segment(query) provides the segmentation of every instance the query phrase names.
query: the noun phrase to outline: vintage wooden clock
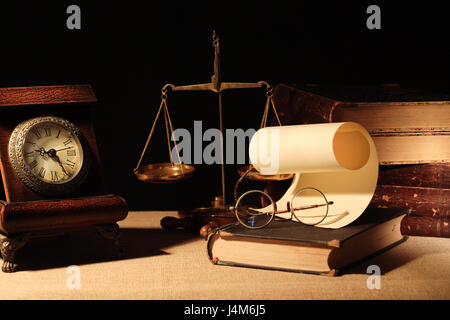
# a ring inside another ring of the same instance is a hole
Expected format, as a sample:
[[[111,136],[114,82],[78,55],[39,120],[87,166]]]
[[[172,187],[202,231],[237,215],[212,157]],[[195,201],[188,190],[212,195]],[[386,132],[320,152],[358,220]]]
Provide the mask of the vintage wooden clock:
[[[3,260],[2,271],[11,272],[16,271],[15,252],[34,237],[51,236],[80,232],[95,231],[114,242],[118,248],[119,227],[116,222],[124,219],[128,212],[126,201],[119,196],[105,193],[100,159],[90,114],[92,106],[96,103],[97,99],[90,85],[65,85],[60,86],[0,88],[0,164],[5,200],[0,200],[0,253]]]

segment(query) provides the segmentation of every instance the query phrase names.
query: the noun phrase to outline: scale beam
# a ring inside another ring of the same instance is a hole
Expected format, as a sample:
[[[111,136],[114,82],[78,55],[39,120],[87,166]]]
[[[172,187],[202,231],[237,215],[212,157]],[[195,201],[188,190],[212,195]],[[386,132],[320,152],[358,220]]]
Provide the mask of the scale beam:
[[[232,82],[223,82],[219,83],[219,89],[216,89],[214,82],[208,83],[188,85],[176,86],[172,84],[166,84],[163,88],[163,90],[169,88],[174,91],[211,91],[217,93],[224,91],[222,90],[237,89],[243,89],[260,88],[264,86],[269,87],[271,86],[265,81],[261,81],[256,83]]]

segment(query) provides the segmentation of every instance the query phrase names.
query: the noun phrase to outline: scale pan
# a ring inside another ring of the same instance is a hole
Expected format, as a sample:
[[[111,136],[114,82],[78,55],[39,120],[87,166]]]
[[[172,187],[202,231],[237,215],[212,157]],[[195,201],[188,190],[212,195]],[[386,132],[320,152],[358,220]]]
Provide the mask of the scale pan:
[[[260,174],[254,167],[250,172],[246,173],[250,168],[250,164],[245,166],[241,167],[237,170],[240,177],[244,176],[246,174],[245,180],[246,179],[256,181],[281,181],[288,180],[293,178],[295,174],[294,173],[284,174],[268,175],[264,175]]]
[[[178,182],[192,177],[195,168],[192,166],[184,164],[160,163],[155,164],[150,164],[142,166],[134,170],[134,172],[137,178],[142,181],[152,183],[163,183]]]

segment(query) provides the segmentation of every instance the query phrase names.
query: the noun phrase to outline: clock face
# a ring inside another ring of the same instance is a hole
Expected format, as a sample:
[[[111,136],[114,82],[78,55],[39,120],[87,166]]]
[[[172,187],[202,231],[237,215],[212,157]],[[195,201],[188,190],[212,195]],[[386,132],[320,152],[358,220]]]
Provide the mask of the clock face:
[[[83,150],[80,142],[77,136],[73,134],[71,130],[67,130],[64,126],[50,122],[41,122],[32,127],[25,136],[25,143],[23,149],[23,155],[26,164],[32,173],[39,179],[45,182],[55,184],[59,184],[66,183],[78,175],[83,163]]]
[[[58,195],[72,192],[83,182],[87,174],[89,161],[87,148],[83,142],[81,133],[72,123],[64,119],[56,117],[38,117],[26,121],[18,125],[12,133],[9,144],[9,154],[12,165],[22,182],[35,191],[45,195]]]

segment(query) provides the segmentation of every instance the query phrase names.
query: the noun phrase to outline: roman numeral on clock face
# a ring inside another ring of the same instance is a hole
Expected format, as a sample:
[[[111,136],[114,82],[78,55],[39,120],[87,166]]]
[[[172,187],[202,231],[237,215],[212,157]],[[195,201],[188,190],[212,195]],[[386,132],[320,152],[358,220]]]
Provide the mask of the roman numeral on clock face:
[[[73,141],[71,140],[73,139],[69,138],[63,142],[64,146],[70,145],[69,144]]]
[[[70,149],[72,150],[67,150],[67,156],[76,156],[76,150]]]
[[[37,165],[37,160],[32,161],[30,164],[29,164],[32,169],[34,169]]]
[[[41,167],[38,173],[38,175],[42,178],[44,178],[46,171],[46,169],[42,167]]]
[[[47,127],[44,128],[45,134],[47,137],[51,136],[51,129]]]
[[[37,130],[32,130],[31,132],[35,135],[37,139],[40,139],[42,137],[39,131]]]
[[[74,169],[76,163],[68,159],[66,161],[66,165],[70,167],[72,169]]]
[[[51,171],[51,180],[54,181],[58,181],[59,179],[58,173],[55,171]]]

